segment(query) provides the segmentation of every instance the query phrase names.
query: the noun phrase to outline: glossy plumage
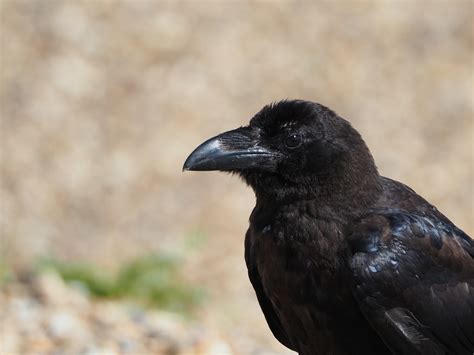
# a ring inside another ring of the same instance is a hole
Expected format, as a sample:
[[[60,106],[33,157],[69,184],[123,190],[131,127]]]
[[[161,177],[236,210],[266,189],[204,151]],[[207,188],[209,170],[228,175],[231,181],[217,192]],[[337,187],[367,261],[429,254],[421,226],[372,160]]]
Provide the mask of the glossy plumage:
[[[245,257],[250,279],[265,317],[275,337],[285,346],[303,355],[324,354],[472,354],[474,350],[474,242],[436,209],[407,186],[379,175],[369,151],[359,134],[349,123],[322,105],[299,100],[282,102],[267,106],[251,120],[250,125],[220,135],[207,141],[193,152],[183,167],[189,170],[221,170],[239,174],[255,191],[257,202],[251,216],[245,242]]]

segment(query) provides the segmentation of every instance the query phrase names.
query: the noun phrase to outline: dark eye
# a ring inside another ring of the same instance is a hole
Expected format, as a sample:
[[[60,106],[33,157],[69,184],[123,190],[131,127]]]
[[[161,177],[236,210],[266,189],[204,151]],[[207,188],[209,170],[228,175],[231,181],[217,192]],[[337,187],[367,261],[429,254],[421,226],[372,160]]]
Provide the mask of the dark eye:
[[[293,149],[299,147],[301,144],[301,140],[302,142],[301,136],[298,134],[290,134],[285,140],[285,146],[288,148]]]

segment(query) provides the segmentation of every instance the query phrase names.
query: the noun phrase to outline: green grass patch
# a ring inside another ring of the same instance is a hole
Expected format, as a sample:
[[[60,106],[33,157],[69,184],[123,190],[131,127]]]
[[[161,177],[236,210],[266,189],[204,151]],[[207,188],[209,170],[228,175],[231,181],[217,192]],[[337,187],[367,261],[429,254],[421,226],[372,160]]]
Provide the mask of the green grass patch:
[[[7,264],[3,257],[0,257],[0,287],[2,287],[12,280],[13,280],[13,274],[10,268]]]
[[[205,293],[203,289],[185,282],[180,272],[181,259],[177,256],[164,254],[156,254],[140,258],[126,264],[114,275],[101,270],[96,267],[82,263],[67,263],[56,260],[43,260],[40,264],[42,268],[56,271],[66,282],[77,283],[86,288],[92,296],[107,298],[130,298],[147,305],[186,314],[190,312],[205,299]]]

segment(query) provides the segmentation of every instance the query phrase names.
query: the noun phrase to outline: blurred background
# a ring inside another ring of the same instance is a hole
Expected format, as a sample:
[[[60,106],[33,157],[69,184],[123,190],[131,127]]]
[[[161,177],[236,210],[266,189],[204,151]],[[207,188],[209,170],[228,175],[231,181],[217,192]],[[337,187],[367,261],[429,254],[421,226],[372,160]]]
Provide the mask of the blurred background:
[[[246,123],[264,104],[286,98],[301,98],[323,103],[351,121],[367,142],[383,175],[402,181],[429,200],[466,232],[473,236],[473,151],[473,39],[474,1],[438,1],[209,1],[97,0],[79,1],[1,0],[1,198],[0,314],[2,354],[76,353],[97,354],[291,354],[271,336],[247,277],[243,254],[243,241],[254,199],[252,191],[235,177],[214,173],[181,173],[182,164],[189,153],[206,138]]]

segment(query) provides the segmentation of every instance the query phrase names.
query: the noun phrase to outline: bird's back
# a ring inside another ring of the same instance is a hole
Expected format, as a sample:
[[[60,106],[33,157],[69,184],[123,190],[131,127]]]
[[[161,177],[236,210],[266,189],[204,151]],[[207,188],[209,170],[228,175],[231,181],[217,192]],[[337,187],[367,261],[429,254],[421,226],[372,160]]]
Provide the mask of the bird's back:
[[[349,264],[352,274],[350,278],[354,295],[359,306],[366,318],[393,352],[407,354],[415,353],[428,354],[473,354],[474,347],[474,241],[458,228],[429,203],[403,184],[383,178],[384,191],[379,200],[373,207],[355,220],[350,228],[351,233],[348,237],[350,252]]]

